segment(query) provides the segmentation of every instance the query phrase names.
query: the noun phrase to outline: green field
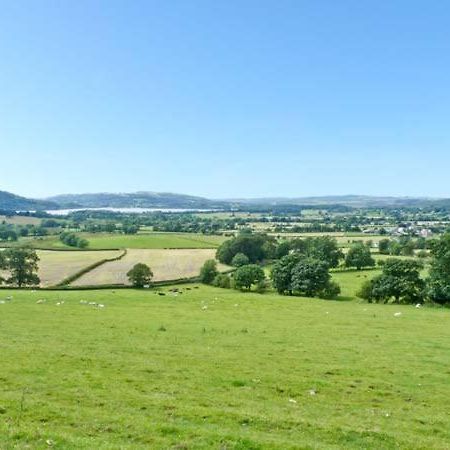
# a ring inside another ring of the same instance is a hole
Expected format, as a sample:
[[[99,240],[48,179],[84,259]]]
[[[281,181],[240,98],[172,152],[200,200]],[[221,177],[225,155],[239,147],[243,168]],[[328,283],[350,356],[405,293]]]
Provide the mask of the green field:
[[[78,235],[88,240],[89,244],[88,250],[103,250],[129,248],[136,249],[192,248],[217,248],[226,238],[222,236],[214,236],[198,234],[182,233],[156,233],[129,235],[100,233],[96,234],[80,233]],[[10,245],[14,246],[25,245],[39,249],[64,249],[76,251],[78,249],[67,246],[60,241],[59,236],[48,236],[43,238],[22,238],[17,242]]]
[[[450,441],[450,408],[448,403],[450,354],[450,310],[366,304],[353,301],[331,301],[250,294],[191,285],[179,295],[165,289],[165,297],[151,291],[126,290],[53,292],[39,291],[0,291],[0,300],[12,295],[14,300],[0,304],[1,385],[0,398],[0,449],[36,448],[81,449],[141,448],[164,449],[336,449],[447,449]],[[83,304],[79,301],[103,303],[104,308]]]

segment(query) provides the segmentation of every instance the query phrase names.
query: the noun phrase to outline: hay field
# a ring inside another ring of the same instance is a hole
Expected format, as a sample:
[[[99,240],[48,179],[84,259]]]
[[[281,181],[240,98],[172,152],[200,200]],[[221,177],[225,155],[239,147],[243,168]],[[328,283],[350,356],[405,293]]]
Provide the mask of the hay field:
[[[111,284],[129,284],[126,274],[136,263],[144,263],[151,267],[154,274],[154,281],[173,280],[181,278],[192,277],[198,275],[201,267],[206,260],[215,258],[215,249],[128,249],[127,255],[120,260],[107,263],[87,273],[72,283],[73,286],[85,286]],[[223,269],[227,266],[219,266],[219,269]]]
[[[113,258],[120,255],[122,251],[67,251],[56,251],[38,250],[37,252],[40,259],[39,264],[39,269],[38,274],[41,280],[41,286],[45,287],[52,286],[60,282],[69,276],[98,261],[109,258]]]

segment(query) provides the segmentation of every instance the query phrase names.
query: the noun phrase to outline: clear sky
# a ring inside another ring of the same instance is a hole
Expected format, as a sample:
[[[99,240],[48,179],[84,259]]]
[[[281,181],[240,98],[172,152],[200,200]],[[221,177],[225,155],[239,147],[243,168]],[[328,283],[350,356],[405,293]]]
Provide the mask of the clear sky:
[[[17,0],[0,2],[0,190],[38,197],[61,193],[99,192],[164,191],[202,195],[210,198],[347,194],[450,196],[450,3],[445,1],[307,0],[161,0],[100,0]]]

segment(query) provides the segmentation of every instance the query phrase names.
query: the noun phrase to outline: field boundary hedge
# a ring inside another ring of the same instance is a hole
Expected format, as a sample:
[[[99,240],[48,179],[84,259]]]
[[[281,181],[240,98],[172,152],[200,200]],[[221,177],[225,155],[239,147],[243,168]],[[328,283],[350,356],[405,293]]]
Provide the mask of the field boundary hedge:
[[[111,258],[106,258],[98,261],[86,267],[64,279],[60,282],[53,287],[63,287],[68,285],[79,278],[85,274],[106,263],[121,260],[127,253],[126,248],[121,254],[115,257]]]

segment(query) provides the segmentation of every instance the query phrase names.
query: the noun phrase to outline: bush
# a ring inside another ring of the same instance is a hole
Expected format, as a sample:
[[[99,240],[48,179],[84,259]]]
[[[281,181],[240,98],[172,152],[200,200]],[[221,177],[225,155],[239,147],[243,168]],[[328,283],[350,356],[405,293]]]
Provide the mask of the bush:
[[[218,274],[217,265],[216,261],[212,259],[205,261],[200,271],[200,281],[205,284],[212,284],[215,278]]]
[[[218,274],[214,279],[213,284],[214,286],[227,289],[231,287],[231,280],[229,276],[225,274]]]
[[[243,253],[237,253],[233,258],[231,262],[231,265],[235,267],[239,267],[250,264],[249,263],[249,258]]]
[[[330,281],[328,284],[322,291],[319,295],[323,298],[326,299],[334,299],[341,293],[341,289],[338,283],[334,282],[335,281]]]

